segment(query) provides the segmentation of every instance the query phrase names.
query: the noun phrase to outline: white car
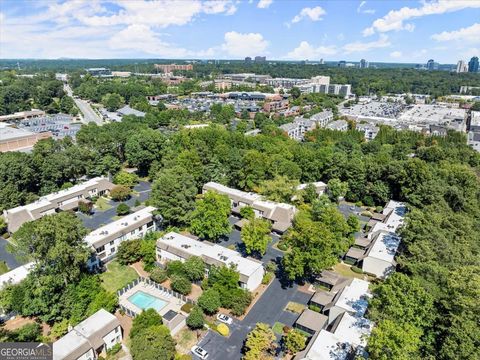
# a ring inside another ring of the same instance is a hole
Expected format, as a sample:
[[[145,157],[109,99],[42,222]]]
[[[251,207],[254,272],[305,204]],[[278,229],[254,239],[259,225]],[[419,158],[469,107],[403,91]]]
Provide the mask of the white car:
[[[191,352],[198,357],[203,360],[207,359],[209,355],[207,351],[204,349],[198,346],[194,346],[191,348]]]
[[[231,324],[233,323],[233,319],[230,317],[224,314],[219,313],[218,315],[217,313],[217,320],[223,323],[227,324]]]

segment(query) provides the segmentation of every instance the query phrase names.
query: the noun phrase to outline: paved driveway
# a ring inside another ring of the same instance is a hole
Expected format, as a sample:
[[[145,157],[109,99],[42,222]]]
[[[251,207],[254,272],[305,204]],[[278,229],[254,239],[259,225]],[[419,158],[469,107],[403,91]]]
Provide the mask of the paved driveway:
[[[20,262],[15,258],[15,256],[6,250],[6,246],[10,243],[8,241],[1,237],[0,238],[0,261],[5,261],[5,262],[10,270],[12,270],[22,265],[24,264]]]
[[[117,216],[116,209],[121,202],[110,200],[108,204],[113,207],[105,211],[95,210],[93,215],[88,216],[77,211],[77,216],[81,219],[84,225],[88,228],[94,230],[100,227],[113,221],[113,217]],[[143,202],[149,199],[151,190],[151,184],[142,180],[139,184],[134,187],[136,194],[131,196],[131,198],[125,202],[129,207],[134,208],[136,200]]]

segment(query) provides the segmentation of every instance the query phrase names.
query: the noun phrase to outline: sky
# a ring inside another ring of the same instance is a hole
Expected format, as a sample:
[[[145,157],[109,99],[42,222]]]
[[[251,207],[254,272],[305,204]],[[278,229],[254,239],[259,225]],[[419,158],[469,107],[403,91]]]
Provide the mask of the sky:
[[[480,0],[394,1],[361,1],[339,0],[335,1],[267,0],[79,0],[0,0],[0,58],[86,58],[90,59],[111,58],[242,59],[247,56],[265,56],[270,60],[357,61],[363,58],[372,62],[395,62],[424,63],[431,58],[440,63],[455,63],[461,59],[467,60],[474,56],[480,56]]]

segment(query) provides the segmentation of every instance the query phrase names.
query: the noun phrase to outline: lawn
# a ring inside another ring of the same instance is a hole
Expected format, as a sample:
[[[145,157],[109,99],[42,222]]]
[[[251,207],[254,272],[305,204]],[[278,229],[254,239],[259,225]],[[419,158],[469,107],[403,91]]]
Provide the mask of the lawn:
[[[281,335],[283,334],[283,327],[286,325],[280,322],[275,322],[275,323],[272,328],[272,329],[276,334]]]
[[[115,260],[107,264],[107,271],[101,274],[100,277],[101,278],[103,287],[108,291],[114,293],[118,290],[122,288],[129,283],[139,277],[137,273],[132,267],[122,265]]]
[[[9,269],[5,261],[0,261],[0,275],[1,275],[9,271]]]
[[[333,268],[335,272],[345,277],[349,278],[353,278],[364,279],[365,275],[363,274],[359,274],[352,271],[350,267],[346,264],[342,263],[337,263]]]
[[[300,303],[295,303],[297,302],[289,301],[285,309],[286,310],[294,313],[301,314],[306,307],[306,306]]]
[[[109,200],[103,197],[99,197],[95,203],[95,208],[101,211],[105,211],[113,207],[109,204]]]
[[[174,338],[176,342],[176,348],[179,353],[186,354],[190,353],[190,348],[198,342],[199,337],[204,331],[198,331],[191,330],[187,327],[186,327],[176,334]]]

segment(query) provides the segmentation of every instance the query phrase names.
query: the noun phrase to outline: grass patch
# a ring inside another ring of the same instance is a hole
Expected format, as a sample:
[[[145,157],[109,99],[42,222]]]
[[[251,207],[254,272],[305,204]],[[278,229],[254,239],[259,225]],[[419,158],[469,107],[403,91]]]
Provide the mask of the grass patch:
[[[112,222],[118,220],[122,218],[123,216],[116,215],[112,217],[111,220]]]
[[[305,305],[295,302],[291,301],[289,301],[285,309],[286,310],[294,313],[301,314],[306,307]]]
[[[362,274],[356,273],[350,269],[352,268],[351,267],[343,263],[337,263],[333,268],[335,272],[345,277],[349,278],[353,278],[364,279],[364,275]]]
[[[272,329],[276,334],[281,335],[283,334],[283,327],[286,325],[280,322],[275,322],[275,323],[272,328]]]
[[[308,339],[308,338],[312,337],[312,334],[311,334],[307,332],[302,330],[295,327],[295,331],[296,331],[301,334]]]
[[[102,281],[102,286],[108,291],[114,293],[129,283],[138,278],[137,272],[132,268],[128,266],[122,265],[115,260],[107,264],[107,271],[101,274],[100,277]]]
[[[1,275],[9,271],[9,269],[5,261],[0,261],[0,275]]]
[[[113,207],[109,204],[109,200],[108,200],[104,197],[99,197],[95,203],[95,208],[101,211],[105,211]]]

